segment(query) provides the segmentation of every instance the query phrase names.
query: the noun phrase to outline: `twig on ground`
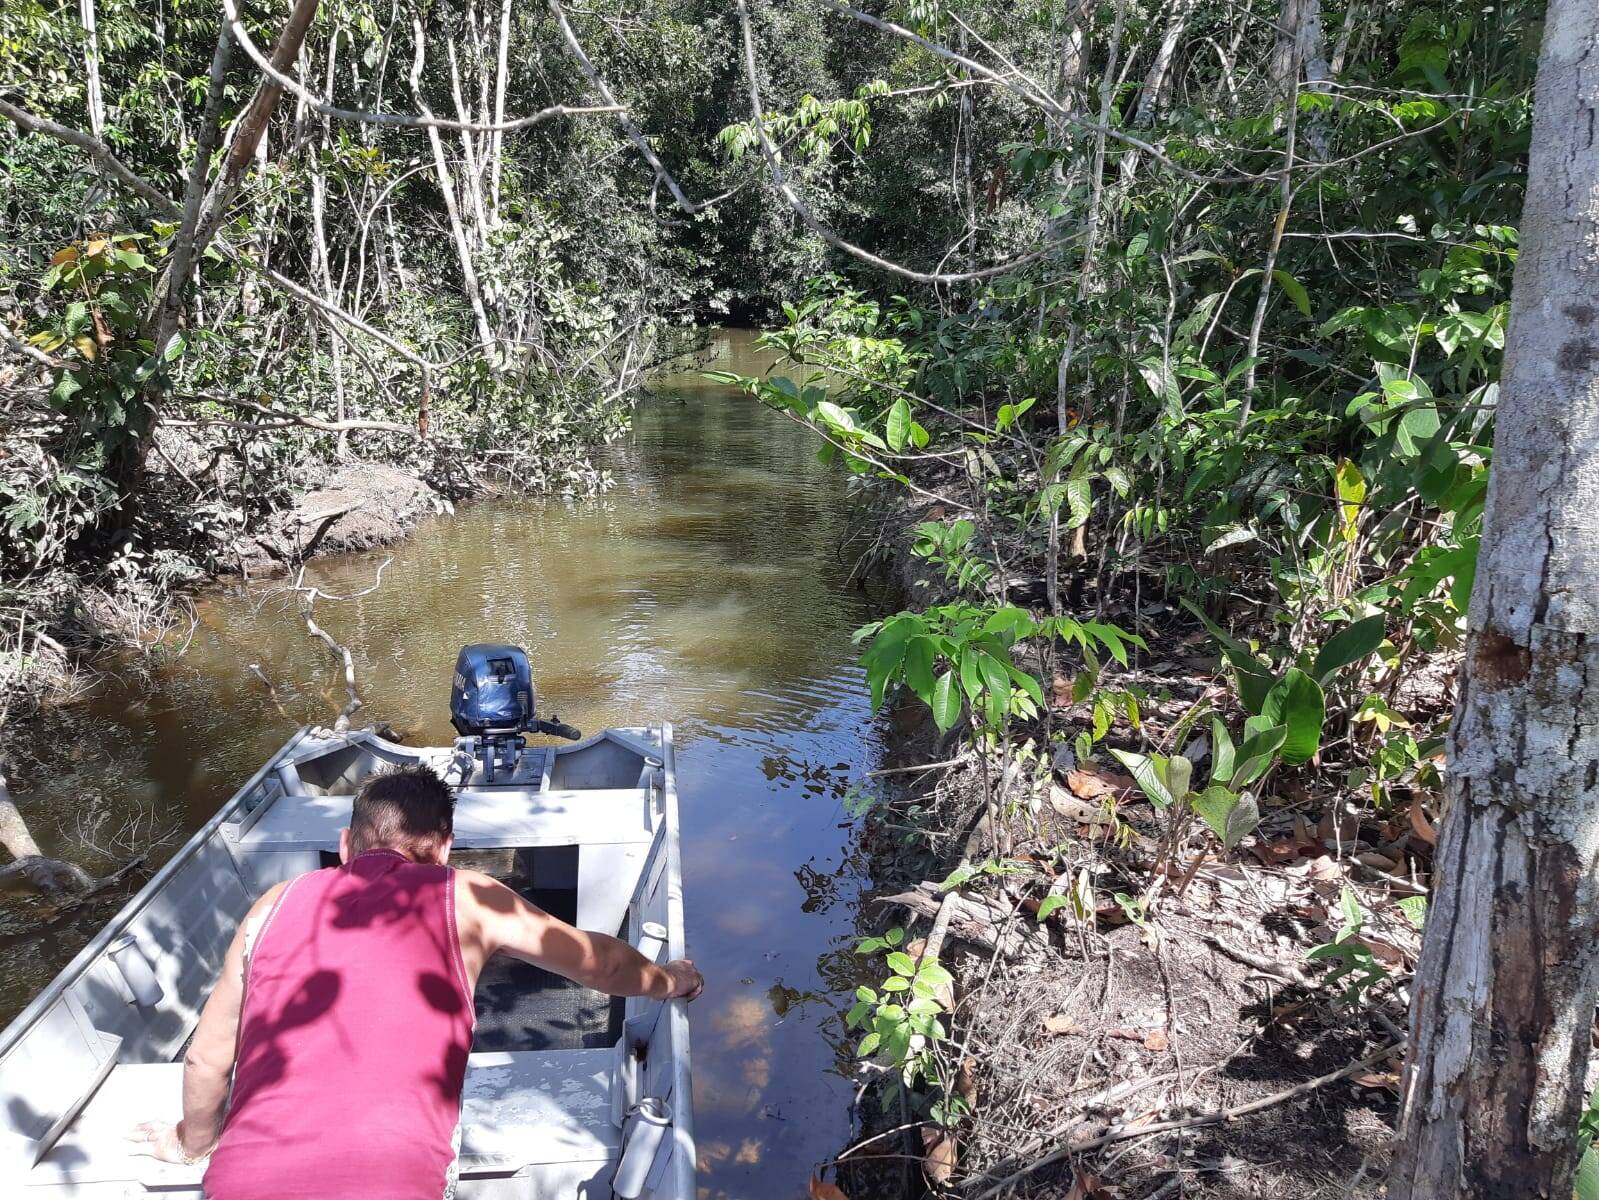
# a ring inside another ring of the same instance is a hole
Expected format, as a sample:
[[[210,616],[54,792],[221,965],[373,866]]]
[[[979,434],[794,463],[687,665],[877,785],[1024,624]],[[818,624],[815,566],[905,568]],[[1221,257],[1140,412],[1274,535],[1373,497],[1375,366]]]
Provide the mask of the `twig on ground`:
[[[1267,1096],[1222,1110],[1136,1126],[1124,1124],[1113,1126],[1093,1138],[1069,1141],[1010,1174],[976,1196],[974,1200],[987,1200],[1002,1193],[1030,1174],[1066,1158],[1124,1140],[1165,1132],[1227,1122],[1242,1116],[1292,1100],[1354,1074],[1404,1049],[1406,1042],[1395,1042],[1387,1045],[1344,1067]]]

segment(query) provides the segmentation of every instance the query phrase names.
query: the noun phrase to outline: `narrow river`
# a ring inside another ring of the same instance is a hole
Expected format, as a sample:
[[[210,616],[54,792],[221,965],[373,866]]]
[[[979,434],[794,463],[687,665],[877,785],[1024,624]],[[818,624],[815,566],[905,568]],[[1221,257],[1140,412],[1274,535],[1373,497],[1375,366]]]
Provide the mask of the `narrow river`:
[[[810,1167],[845,1144],[853,1089],[838,1016],[851,983],[848,951],[862,880],[850,860],[851,823],[841,803],[847,780],[870,766],[878,751],[850,632],[869,617],[839,556],[848,503],[840,475],[817,464],[810,434],[703,378],[698,369],[657,379],[627,438],[605,452],[617,486],[596,500],[482,503],[427,522],[413,539],[391,550],[315,563],[310,576],[333,594],[365,589],[390,557],[379,589],[349,603],[319,605],[316,617],[353,651],[367,708],[356,721],[386,720],[412,744],[447,744],[450,669],[460,644],[495,639],[529,648],[542,709],[584,729],[672,720],[679,734],[689,950],[708,978],[707,994],[691,1009],[702,1196],[803,1197]],[[46,848],[103,871],[156,830],[170,838],[156,861],[199,825],[300,722],[332,723],[343,689],[327,655],[268,587],[205,597],[188,653],[101,689],[89,702],[42,724],[36,760],[16,763],[13,791]],[[41,933],[31,915],[0,904],[0,1022],[10,1019],[92,934],[106,907],[66,917]],[[751,372],[762,368],[747,333],[721,334],[712,366]],[[248,666],[253,663],[275,685],[276,703]]]

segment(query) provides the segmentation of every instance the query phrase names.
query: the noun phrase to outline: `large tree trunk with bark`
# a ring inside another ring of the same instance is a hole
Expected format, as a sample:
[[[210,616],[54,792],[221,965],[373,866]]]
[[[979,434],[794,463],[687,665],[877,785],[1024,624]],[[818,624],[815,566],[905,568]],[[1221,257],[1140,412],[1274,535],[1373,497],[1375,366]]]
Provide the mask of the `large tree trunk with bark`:
[[[1401,1142],[1389,1186],[1393,1200],[1535,1197],[1569,1200],[1599,975],[1599,511],[1599,147],[1592,135],[1599,112],[1599,17],[1588,0],[1551,0],[1539,70],[1529,172],[1482,549],[1470,616],[1471,633],[1451,741],[1450,804],[1437,851],[1437,880],[1415,985]]]

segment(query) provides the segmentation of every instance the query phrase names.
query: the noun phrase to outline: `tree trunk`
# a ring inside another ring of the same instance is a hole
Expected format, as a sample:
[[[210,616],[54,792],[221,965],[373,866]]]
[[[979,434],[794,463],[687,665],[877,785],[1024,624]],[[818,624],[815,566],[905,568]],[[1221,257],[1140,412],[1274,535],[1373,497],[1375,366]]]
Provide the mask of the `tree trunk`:
[[[435,126],[428,126],[427,133],[434,161],[438,185],[442,193],[463,277],[463,287],[472,310],[479,341],[490,351],[495,340],[486,316],[469,242],[461,217],[453,180],[448,168],[439,132]],[[417,43],[410,82],[414,100],[420,112],[427,116],[433,116],[421,93],[421,74],[425,53],[424,31],[419,19],[413,18],[413,34]]]
[[[262,78],[246,111],[235,122],[233,139],[219,176],[206,188],[211,146],[203,129],[186,195],[182,224],[173,240],[164,273],[157,283],[151,310],[145,324],[153,329],[156,354],[164,354],[175,332],[185,303],[193,264],[198,262],[226,216],[227,209],[242,187],[245,171],[263,142],[266,131],[284,88],[270,78]],[[144,465],[166,397],[164,372],[158,372],[143,394],[145,409],[131,429],[130,436],[113,450],[106,472],[120,499],[112,514],[117,525],[130,525],[144,481]],[[284,71],[296,60],[320,0],[295,0],[269,61],[277,70]],[[224,28],[212,61],[212,93],[207,102],[208,113],[221,99],[219,78],[228,58],[232,40]]]
[[[103,135],[104,123],[104,113],[99,70],[99,50],[97,33],[95,0],[80,0],[80,20],[85,36],[86,103],[90,132],[93,137],[99,138]]]
[[[1578,1148],[1576,1134],[1599,981],[1599,684],[1599,598],[1593,575],[1599,556],[1599,188],[1599,149],[1591,133],[1599,109],[1599,23],[1586,0],[1550,0],[1538,75],[1528,180],[1481,553],[1470,614],[1471,630],[1451,739],[1450,800],[1437,851],[1437,878],[1415,985],[1401,1137],[1388,1192],[1395,1200],[1532,1197],[1569,1200]]]
[[[1151,65],[1146,75],[1135,112],[1134,125],[1145,126],[1153,122],[1163,108],[1170,75],[1170,68],[1190,14],[1196,0],[1176,0],[1171,9],[1164,35]]]
[[[505,98],[507,82],[507,64],[511,28],[512,0],[503,0],[500,15],[495,81],[494,124],[502,124],[505,119]],[[488,152],[491,166],[491,220],[496,226],[500,220],[503,131],[492,133]]]

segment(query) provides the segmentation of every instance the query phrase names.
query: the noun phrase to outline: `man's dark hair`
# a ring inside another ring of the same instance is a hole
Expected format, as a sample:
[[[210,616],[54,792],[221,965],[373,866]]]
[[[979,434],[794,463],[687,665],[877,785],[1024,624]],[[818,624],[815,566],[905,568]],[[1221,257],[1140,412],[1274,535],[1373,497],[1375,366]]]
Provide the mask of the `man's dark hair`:
[[[437,845],[453,833],[454,795],[430,766],[415,764],[395,767],[372,775],[363,784],[353,802],[351,821],[352,848],[356,853],[375,848],[389,848],[408,853]]]

